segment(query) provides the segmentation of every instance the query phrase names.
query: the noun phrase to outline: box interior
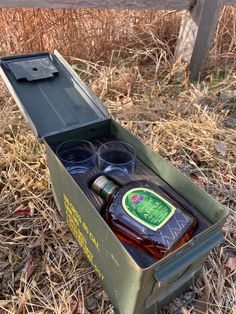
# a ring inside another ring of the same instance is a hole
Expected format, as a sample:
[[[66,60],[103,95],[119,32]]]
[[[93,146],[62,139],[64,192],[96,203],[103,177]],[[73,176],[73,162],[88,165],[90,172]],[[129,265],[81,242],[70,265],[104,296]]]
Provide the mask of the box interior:
[[[97,163],[91,171],[81,174],[72,175],[73,178],[97,211],[102,214],[103,210],[105,209],[106,205],[103,199],[91,190],[91,184],[96,177],[103,174],[120,185],[123,186],[133,181],[142,180],[151,182],[160,187],[178,203],[194,216],[197,218],[198,224],[193,236],[197,235],[208,228],[212,224],[194,207],[188,202],[178,193],[164,180],[156,173],[145,164],[145,156],[139,157],[137,159],[136,168],[133,174],[128,175],[116,176],[105,174],[98,168]],[[82,139],[89,140],[94,145],[97,150],[102,143],[120,139],[115,135],[111,126],[111,120],[106,120],[99,123],[99,127],[91,125],[90,127],[86,127],[44,138],[54,152],[54,154],[58,145],[65,141],[73,139]],[[140,268],[146,268],[157,262],[156,259],[121,241],[125,248],[135,261]]]

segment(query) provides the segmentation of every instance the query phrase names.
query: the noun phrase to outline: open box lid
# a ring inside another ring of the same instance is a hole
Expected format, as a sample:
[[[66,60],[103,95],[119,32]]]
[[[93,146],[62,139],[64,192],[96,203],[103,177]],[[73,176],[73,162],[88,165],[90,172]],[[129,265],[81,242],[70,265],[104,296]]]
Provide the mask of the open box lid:
[[[40,53],[12,56],[1,58],[0,63],[0,72],[10,92],[25,116],[27,121],[37,137],[42,138],[51,135],[60,133],[99,121],[104,120],[108,118],[108,113],[106,109],[96,96],[62,57],[56,50],[53,55],[46,52]]]

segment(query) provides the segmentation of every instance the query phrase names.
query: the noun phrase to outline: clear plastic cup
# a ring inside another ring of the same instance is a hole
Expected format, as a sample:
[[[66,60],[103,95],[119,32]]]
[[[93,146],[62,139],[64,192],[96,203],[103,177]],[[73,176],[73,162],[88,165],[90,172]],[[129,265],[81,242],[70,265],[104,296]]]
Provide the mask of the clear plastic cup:
[[[130,145],[124,142],[118,141],[111,141],[101,145],[98,151],[98,163],[99,169],[106,173],[113,175],[127,175],[133,172],[135,168],[136,160],[136,152],[134,148]]]
[[[57,146],[56,151],[56,153],[59,158],[62,162],[68,171],[68,172],[72,174],[83,173],[90,171],[94,166],[96,161],[96,152],[94,147],[90,142],[83,140],[71,140],[64,142]]]

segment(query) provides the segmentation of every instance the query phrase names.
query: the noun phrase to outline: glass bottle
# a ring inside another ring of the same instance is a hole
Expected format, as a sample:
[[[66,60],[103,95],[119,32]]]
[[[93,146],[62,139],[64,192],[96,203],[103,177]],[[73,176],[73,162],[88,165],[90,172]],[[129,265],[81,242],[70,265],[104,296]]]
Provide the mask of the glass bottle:
[[[91,187],[93,191],[102,197],[106,203],[106,207],[103,213],[103,217],[118,238],[125,242],[158,259],[160,259],[186,242],[191,236],[196,226],[197,220],[168,195],[157,186],[150,182],[142,181],[136,181],[124,186],[119,186],[113,181],[104,176],[99,176],[93,183]]]

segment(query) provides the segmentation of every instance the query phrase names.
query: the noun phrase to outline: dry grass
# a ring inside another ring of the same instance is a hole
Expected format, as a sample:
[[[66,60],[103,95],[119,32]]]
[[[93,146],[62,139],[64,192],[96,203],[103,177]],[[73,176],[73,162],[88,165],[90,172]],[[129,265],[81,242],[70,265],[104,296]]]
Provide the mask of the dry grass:
[[[83,58],[92,61],[110,61],[110,55],[114,49],[119,50],[120,47],[139,48],[143,49],[144,45],[153,47],[158,49],[158,45],[153,46],[153,35],[155,38],[156,45],[161,42],[166,44],[166,53],[168,57],[172,57],[175,46],[181,19],[181,12],[171,11],[147,11],[125,10],[69,9],[0,9],[0,54],[4,55],[44,50],[51,51],[57,48],[63,55]],[[234,58],[236,47],[236,34],[235,25],[236,19],[235,8],[229,6],[224,8],[219,23],[216,36],[212,48],[212,56],[219,56],[220,53],[224,58]]]
[[[89,42],[84,42],[82,37],[75,41],[78,33],[71,33],[72,42],[77,44],[70,50],[63,50],[65,54],[80,57],[71,61],[79,64],[76,69],[108,107],[112,116],[156,151],[166,158],[230,210],[230,215],[224,227],[225,242],[210,253],[202,275],[196,282],[197,295],[193,304],[181,311],[185,313],[204,313],[233,314],[236,310],[236,264],[235,260],[236,244],[236,121],[235,93],[236,85],[235,66],[231,61],[232,54],[235,50],[235,34],[231,22],[236,20],[233,14],[230,22],[223,15],[224,33],[219,28],[207,69],[209,74],[202,83],[191,84],[186,76],[186,65],[181,63],[171,67],[169,59],[173,51],[172,45],[150,28],[144,28],[137,34],[134,29],[131,37],[126,37],[125,30],[120,31],[125,37],[108,37],[116,33],[117,26],[113,28],[104,22],[109,20],[108,14],[105,10],[102,27],[91,34],[97,50],[89,49]],[[45,163],[43,145],[37,142],[25,123],[8,92],[1,83],[0,108],[0,167],[1,171],[0,192],[0,313],[28,314],[65,313],[77,314],[82,313],[94,313],[110,314],[114,312],[93,271],[56,210],[51,191],[47,167]],[[53,36],[44,31],[52,21],[47,17],[49,10],[26,10],[28,20],[37,11],[45,18],[37,31],[38,21],[32,20],[35,36],[26,42],[24,36],[19,40],[20,29],[9,22],[8,37],[14,26],[18,35],[5,41],[3,52],[17,52],[67,47],[69,34],[55,29],[56,21],[61,18],[60,25],[65,28],[67,24],[66,14],[75,15],[76,21],[80,13],[98,19],[99,10],[63,11],[54,11],[55,19]],[[122,38],[123,49],[119,48],[111,54],[110,62],[99,63],[99,56],[108,56],[114,39],[114,48]],[[136,21],[135,12],[128,12],[128,16],[124,18],[124,12],[120,12],[119,20],[122,25],[128,17]],[[163,313],[171,313],[182,300],[177,298]],[[147,16],[152,14],[156,25],[158,21],[156,13],[146,12]],[[21,19],[23,11],[17,10],[15,19]],[[1,10],[2,17],[7,18],[7,14],[14,12]],[[232,14],[233,9],[228,8],[225,14]],[[37,46],[37,38],[42,39],[41,46]],[[105,47],[109,48],[107,55],[103,52]],[[106,34],[104,42],[98,41]],[[83,61],[85,57],[95,62]],[[225,61],[215,64],[215,59]],[[163,17],[163,27],[166,19],[168,15]],[[26,31],[29,24],[24,21]],[[79,32],[81,37],[87,33]]]
[[[112,10],[102,10],[92,9],[88,10],[76,9],[0,9],[0,34],[2,35],[0,40],[1,52],[5,54],[10,53],[21,53],[31,51],[54,50],[56,46],[64,55],[84,58],[95,61],[108,60],[114,48],[138,44],[135,39],[139,33],[139,38],[147,44],[153,42],[147,34],[146,30],[151,29],[161,40],[165,40],[172,48],[178,32],[178,28],[180,24],[180,15],[174,12],[171,14],[162,14],[158,11]]]

